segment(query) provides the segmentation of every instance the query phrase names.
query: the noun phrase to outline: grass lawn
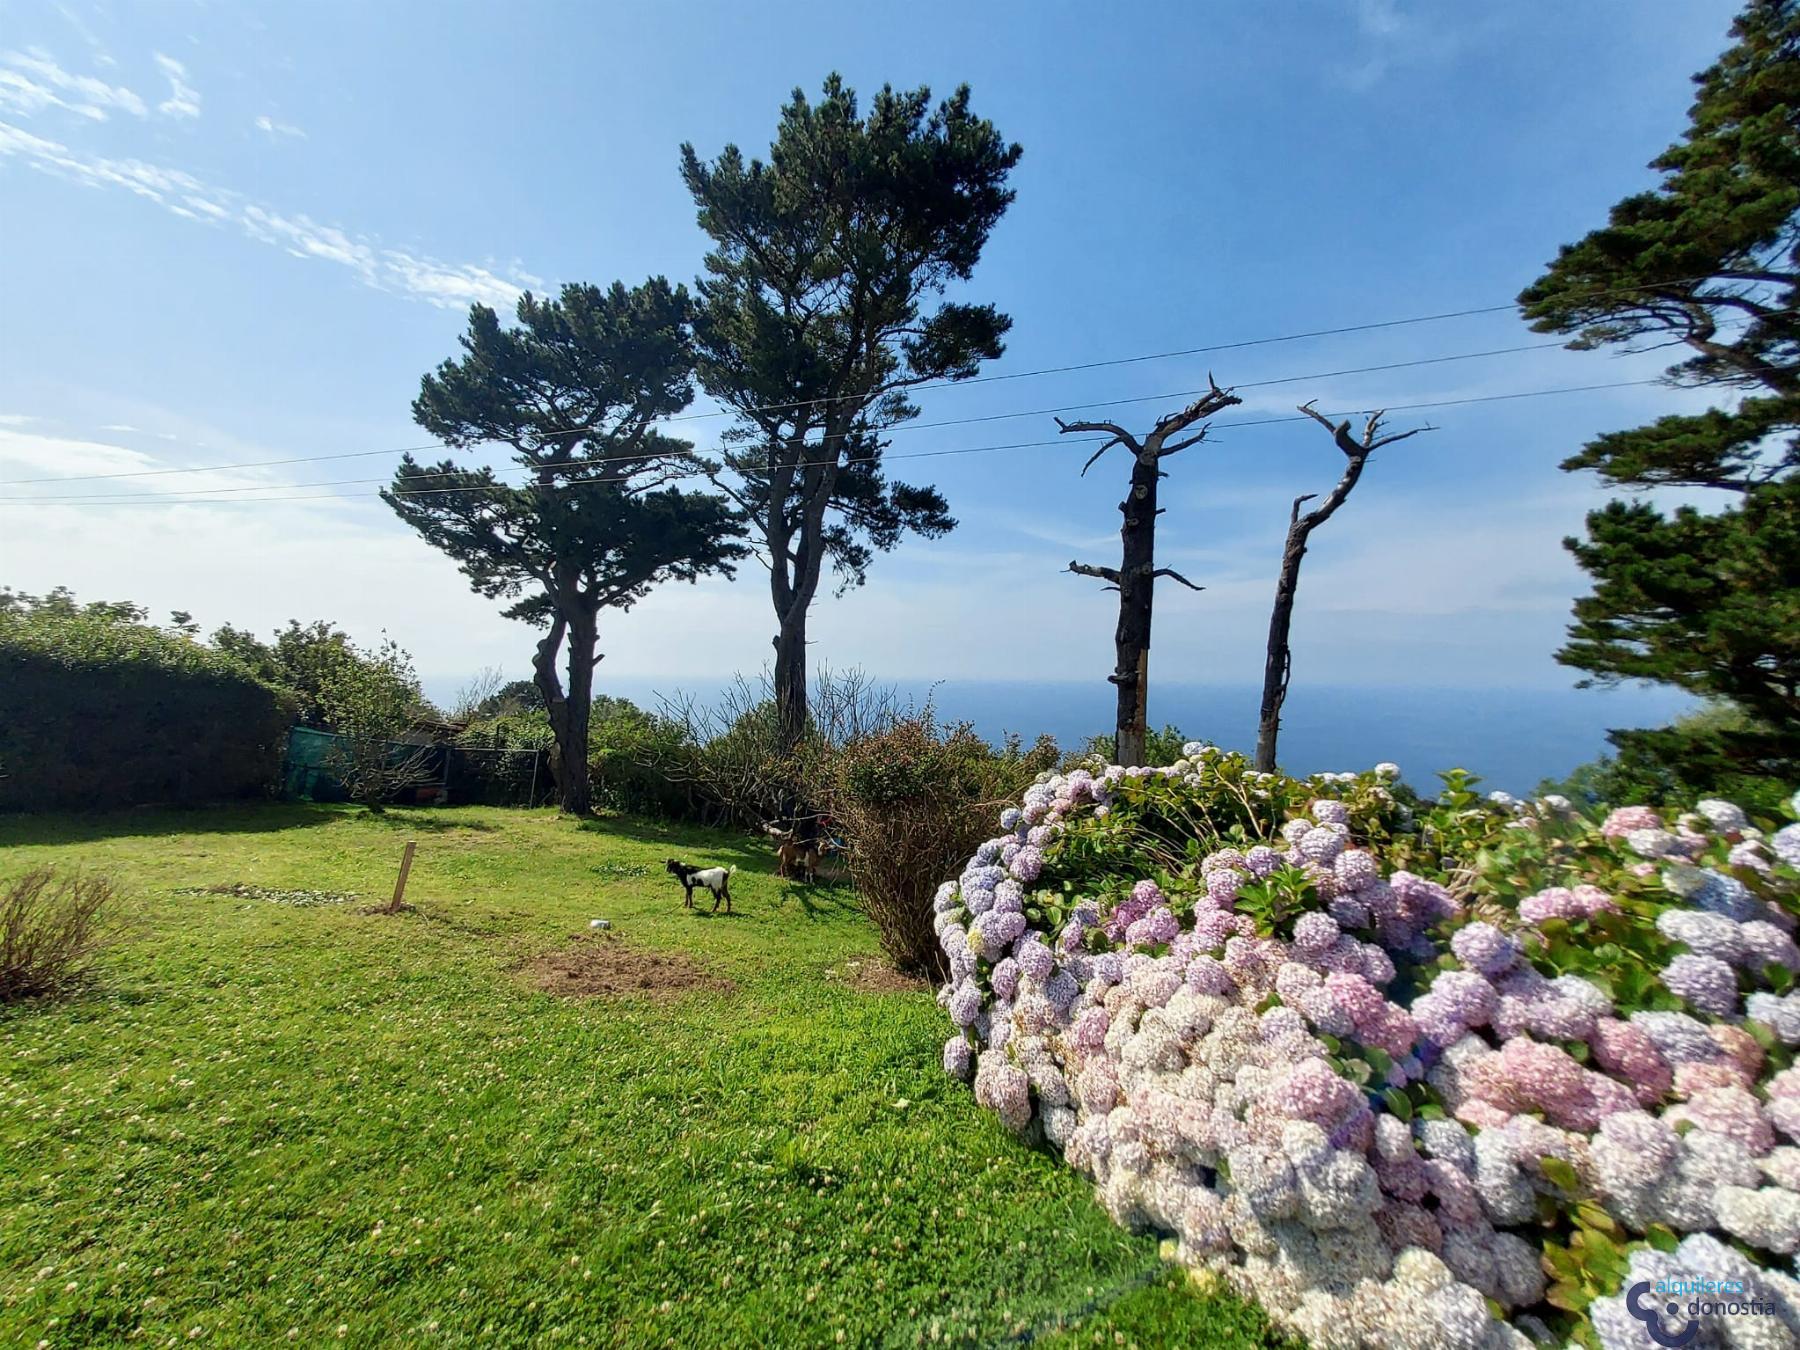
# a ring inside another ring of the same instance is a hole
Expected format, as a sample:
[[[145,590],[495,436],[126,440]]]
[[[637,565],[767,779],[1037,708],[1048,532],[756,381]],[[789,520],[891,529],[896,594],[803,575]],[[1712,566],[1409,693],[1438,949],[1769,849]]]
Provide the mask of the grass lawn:
[[[841,976],[879,949],[848,888],[791,886],[774,878],[771,851],[743,839],[638,821],[569,822],[547,812],[465,808],[367,815],[348,808],[272,804],[206,812],[0,819],[0,878],[47,861],[109,872],[127,895],[134,931],[106,959],[98,988],[72,1003],[0,1009],[0,1345],[23,1344],[563,1344],[1266,1343],[1263,1318],[1234,1299],[1200,1297],[1158,1264],[1155,1239],[1116,1230],[1077,1175],[1010,1137],[937,1067],[946,1021],[927,990],[871,990]],[[605,945],[587,927],[599,915],[638,953],[663,953],[715,978],[707,987],[595,999],[541,993],[530,960]],[[687,911],[660,861],[737,864],[735,917]],[[235,883],[358,893],[363,901],[305,906],[178,889]],[[405,915],[360,913],[388,897],[404,841],[419,840]]]

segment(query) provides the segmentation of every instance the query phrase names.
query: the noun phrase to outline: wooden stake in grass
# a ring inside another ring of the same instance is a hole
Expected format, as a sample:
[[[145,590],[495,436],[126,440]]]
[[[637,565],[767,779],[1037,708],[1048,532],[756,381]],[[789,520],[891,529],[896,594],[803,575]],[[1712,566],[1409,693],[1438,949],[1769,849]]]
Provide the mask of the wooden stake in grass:
[[[416,841],[409,841],[405,846],[393,898],[386,912],[391,913],[398,913],[402,907],[403,897],[416,849]]]

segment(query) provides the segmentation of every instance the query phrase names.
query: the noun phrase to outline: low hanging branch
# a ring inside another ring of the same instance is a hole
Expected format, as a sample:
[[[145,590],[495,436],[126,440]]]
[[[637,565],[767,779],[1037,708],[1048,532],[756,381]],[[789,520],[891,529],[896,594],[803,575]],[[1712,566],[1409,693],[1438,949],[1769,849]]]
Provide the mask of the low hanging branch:
[[[1102,432],[1108,436],[1083,467],[1082,476],[1112,447],[1120,444],[1134,456],[1128,496],[1120,503],[1122,554],[1118,569],[1070,561],[1069,572],[1101,580],[1120,595],[1119,619],[1115,637],[1117,666],[1109,679],[1117,688],[1115,759],[1125,767],[1143,763],[1147,730],[1147,691],[1154,580],[1165,576],[1195,591],[1203,589],[1169,567],[1158,568],[1154,561],[1155,520],[1162,512],[1156,505],[1162,460],[1205,439],[1205,425],[1186,435],[1196,424],[1241,400],[1228,390],[1219,388],[1209,375],[1209,391],[1187,407],[1159,419],[1142,439],[1111,422],[1057,422],[1061,433]]]
[[[1309,402],[1297,410],[1327,429],[1348,461],[1342,477],[1320,506],[1303,513],[1301,508],[1318,494],[1299,495],[1293,502],[1269,629],[1254,767],[1265,772],[1274,771],[1281,716],[1291,673],[1290,627],[1299,574],[1310,534],[1336,512],[1359,481],[1369,457],[1375,450],[1433,428],[1422,427],[1399,433],[1381,434],[1382,411],[1369,415],[1360,438],[1353,435],[1349,419],[1334,424]]]

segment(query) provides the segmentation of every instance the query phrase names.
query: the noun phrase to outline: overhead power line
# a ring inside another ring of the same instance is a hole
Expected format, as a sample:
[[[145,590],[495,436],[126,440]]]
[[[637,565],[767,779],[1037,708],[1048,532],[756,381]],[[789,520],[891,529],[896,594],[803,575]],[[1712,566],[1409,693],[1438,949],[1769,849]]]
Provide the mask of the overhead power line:
[[[391,483],[389,478],[367,478],[278,485],[196,490],[214,495],[203,496],[150,493],[123,495],[94,494],[0,499],[0,505],[118,506],[135,505],[225,505],[365,499],[362,493],[322,493],[299,496],[288,495],[288,491],[313,487],[362,486]],[[1375,412],[1406,412],[1643,386],[1660,383],[1659,377],[1542,389],[1346,410],[1330,414],[1335,417],[1366,415]],[[1061,438],[1001,444],[894,453],[846,460],[847,464],[975,454],[1100,442],[1104,437]],[[1212,423],[1210,430],[1228,431],[1307,421],[1302,415]],[[427,488],[401,491],[395,495],[440,496],[456,493],[490,491],[492,484],[463,487]],[[279,486],[285,490],[278,496],[229,496],[224,494],[273,490]],[[556,485],[560,491],[594,485],[592,480],[576,480]],[[511,466],[496,472],[535,472],[535,466]],[[599,461],[574,461],[570,467]]]
[[[907,393],[940,388],[960,387],[1114,367],[1444,321],[1514,310],[1516,301],[1401,318],[1310,330],[1151,353],[979,376],[964,380],[942,380],[913,386]],[[20,486],[54,482],[95,481],[289,466],[295,464],[427,452],[452,448],[439,441],[419,445],[214,465],[190,466],[0,481],[0,486]],[[780,411],[862,396],[844,395],[763,405],[743,410],[728,408],[673,417],[669,422],[683,422],[737,415],[741,412]],[[1586,298],[1595,299],[1652,288],[1645,286],[1600,289],[1586,293]],[[1659,283],[1664,286],[1704,282],[1709,276],[1695,276]],[[1501,350],[1518,351],[1566,345],[1559,341]],[[1398,365],[1334,373],[1362,373],[1367,370],[1393,369]],[[575,429],[563,434],[577,436],[589,434],[585,429]],[[1104,403],[1089,403],[1077,407],[1109,406]],[[957,424],[942,422],[922,425],[939,426]]]

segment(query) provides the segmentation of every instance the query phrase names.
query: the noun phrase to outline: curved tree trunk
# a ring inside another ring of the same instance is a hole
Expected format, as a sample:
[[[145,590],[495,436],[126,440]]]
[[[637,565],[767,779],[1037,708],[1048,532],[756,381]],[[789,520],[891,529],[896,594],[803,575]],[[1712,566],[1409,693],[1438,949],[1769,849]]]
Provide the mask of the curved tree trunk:
[[[573,620],[560,614],[553,620],[550,631],[539,641],[533,662],[534,681],[544,698],[553,739],[548,759],[562,812],[583,816],[591,813],[591,791],[587,760],[598,617],[585,602],[577,602],[577,613]],[[566,692],[558,670],[558,659],[567,638],[567,666],[568,682]]]
[[[559,616],[552,621],[550,630],[537,644],[533,659],[534,682],[543,698],[552,736],[552,745],[546,760],[560,801],[565,777],[561,750],[566,734],[568,715],[568,703],[558,671],[558,665],[567,628],[566,620]]]
[[[1259,772],[1275,771],[1281,711],[1287,695],[1291,673],[1290,630],[1300,568],[1311,532],[1331,518],[1356,486],[1373,451],[1420,433],[1427,427],[1385,435],[1379,434],[1383,413],[1371,413],[1360,438],[1352,435],[1350,421],[1333,422],[1308,402],[1297,410],[1328,430],[1347,461],[1341,478],[1320,506],[1303,514],[1303,504],[1314,499],[1314,494],[1305,494],[1293,500],[1268,636],[1263,687],[1254,764]]]
[[[1297,521],[1290,526],[1282,558],[1268,636],[1254,765],[1258,771],[1273,772],[1276,767],[1277,744],[1291,667],[1290,630],[1300,568],[1306,549],[1306,534]]]

